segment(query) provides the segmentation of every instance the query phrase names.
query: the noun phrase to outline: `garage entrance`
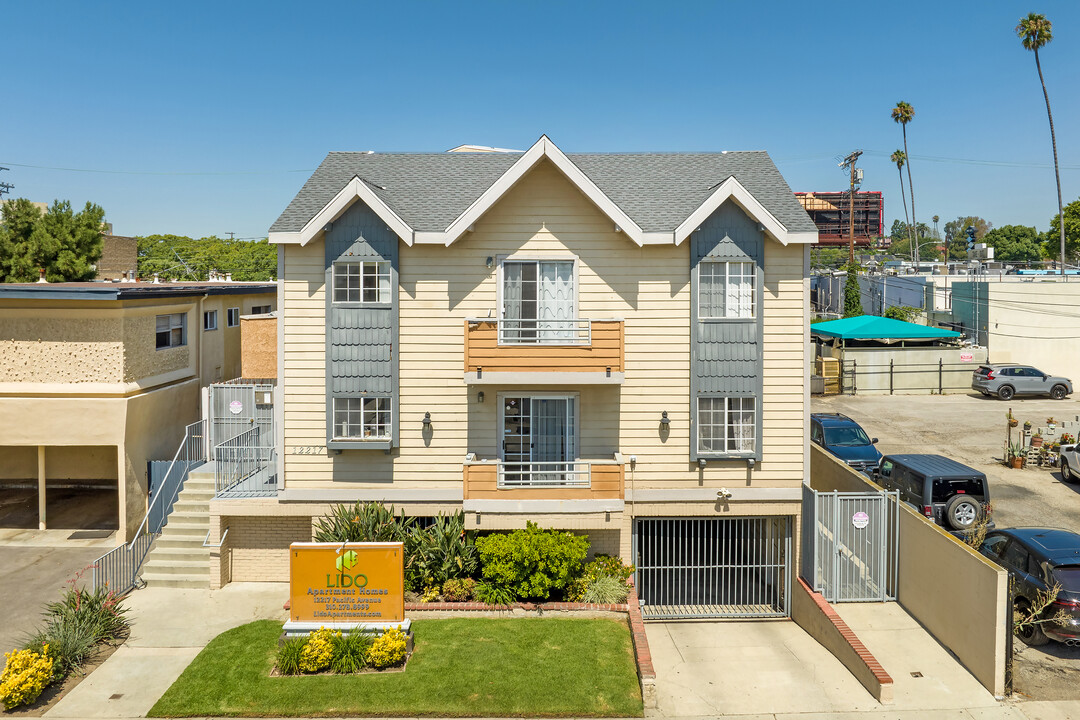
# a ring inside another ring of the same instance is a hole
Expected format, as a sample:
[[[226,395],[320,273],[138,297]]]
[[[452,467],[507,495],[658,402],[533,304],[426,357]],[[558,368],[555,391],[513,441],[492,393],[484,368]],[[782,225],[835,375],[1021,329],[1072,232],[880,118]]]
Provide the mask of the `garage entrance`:
[[[787,516],[737,518],[639,518],[635,520],[633,538],[634,563],[637,569],[635,579],[644,619],[787,617],[788,613],[792,567],[792,519]]]
[[[119,527],[119,499],[116,446],[0,446],[0,528],[21,529],[56,529],[110,533]]]

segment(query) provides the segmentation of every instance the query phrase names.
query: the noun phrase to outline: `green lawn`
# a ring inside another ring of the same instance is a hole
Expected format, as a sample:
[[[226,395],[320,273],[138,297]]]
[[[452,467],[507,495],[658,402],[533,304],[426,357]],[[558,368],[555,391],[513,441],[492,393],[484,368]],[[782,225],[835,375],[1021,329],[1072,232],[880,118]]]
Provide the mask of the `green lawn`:
[[[220,634],[199,655],[153,707],[149,716],[323,716],[327,715],[493,717],[526,716],[641,716],[643,711],[630,634],[625,623],[613,620],[532,618],[462,619],[414,621],[415,649],[405,672],[337,676],[329,675],[269,677],[282,625],[276,621],[257,621]]]

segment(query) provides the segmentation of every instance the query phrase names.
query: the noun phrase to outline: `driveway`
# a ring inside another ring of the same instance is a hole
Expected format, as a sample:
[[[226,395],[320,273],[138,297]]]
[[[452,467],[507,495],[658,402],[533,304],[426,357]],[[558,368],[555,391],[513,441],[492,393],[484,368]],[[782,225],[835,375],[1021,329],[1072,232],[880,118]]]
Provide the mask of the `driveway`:
[[[995,699],[895,602],[837,606],[838,611],[894,680],[895,704],[882,707],[834,656],[792,621],[699,622],[647,623],[645,627],[655,669],[658,707],[654,714],[667,717],[801,713],[842,713],[856,711],[883,711],[954,710],[996,707]]]
[[[996,525],[1000,527],[1048,526],[1080,532],[1080,486],[1062,483],[1058,470],[1027,469],[1014,471],[1000,464],[1006,437],[1006,413],[1009,407],[1020,422],[1031,421],[1034,426],[1044,425],[1047,416],[1062,421],[1080,417],[1080,400],[1018,399],[1005,402],[974,393],[938,396],[914,395],[813,397],[813,412],[841,412],[858,422],[871,437],[878,437],[881,453],[933,453],[950,457],[985,472],[989,481]],[[1014,663],[1014,690],[1038,700],[1080,700],[1080,649],[1054,644],[1029,649],[1016,639]]]
[[[100,539],[92,541],[68,541],[71,530],[38,532],[5,530],[0,532],[0,566],[3,570],[3,581],[0,585],[0,641],[0,652],[6,652],[15,647],[25,635],[40,624],[42,605],[58,599],[67,582],[114,545],[114,539]],[[89,570],[84,576],[85,582],[90,580]]]

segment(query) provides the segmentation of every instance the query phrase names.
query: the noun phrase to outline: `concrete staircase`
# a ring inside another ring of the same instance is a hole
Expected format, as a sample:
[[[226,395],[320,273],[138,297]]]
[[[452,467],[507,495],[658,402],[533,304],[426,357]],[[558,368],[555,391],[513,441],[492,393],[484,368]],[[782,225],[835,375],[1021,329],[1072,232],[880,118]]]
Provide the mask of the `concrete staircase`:
[[[215,484],[213,464],[192,470],[179,495],[161,535],[155,542],[145,561],[141,576],[148,586],[188,588],[208,588],[210,579],[209,562],[210,548],[203,547],[209,528],[209,502],[215,494]]]

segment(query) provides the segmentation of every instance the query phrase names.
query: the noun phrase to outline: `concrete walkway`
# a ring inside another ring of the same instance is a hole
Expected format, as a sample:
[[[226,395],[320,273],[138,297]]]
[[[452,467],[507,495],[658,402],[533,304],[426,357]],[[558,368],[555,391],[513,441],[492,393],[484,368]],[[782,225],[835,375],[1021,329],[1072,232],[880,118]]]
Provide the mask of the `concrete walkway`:
[[[132,634],[128,641],[87,678],[46,713],[44,717],[67,718],[114,718],[143,717],[209,641],[226,630],[259,619],[287,619],[287,613],[281,608],[288,595],[288,585],[284,583],[233,583],[218,591],[151,587],[133,592],[126,601],[132,623]]]

